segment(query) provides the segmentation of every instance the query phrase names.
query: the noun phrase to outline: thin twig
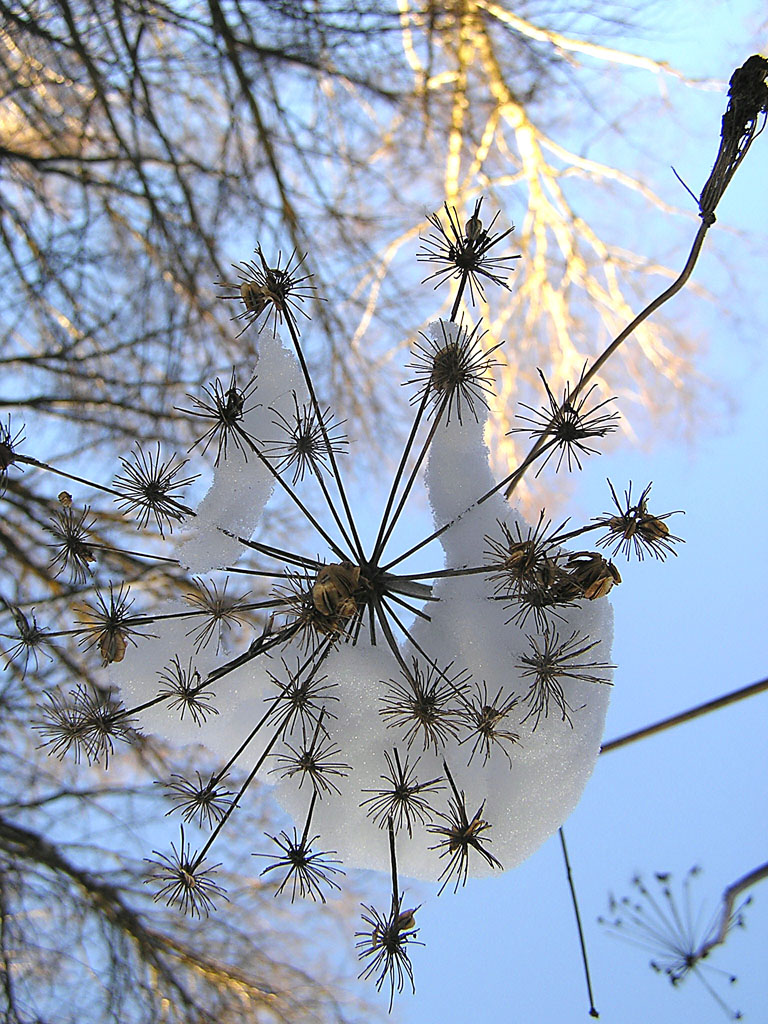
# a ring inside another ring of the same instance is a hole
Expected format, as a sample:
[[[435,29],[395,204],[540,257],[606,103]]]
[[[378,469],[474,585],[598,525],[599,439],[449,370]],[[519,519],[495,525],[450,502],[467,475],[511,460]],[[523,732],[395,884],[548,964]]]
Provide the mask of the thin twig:
[[[665,719],[646,727],[625,735],[602,745],[600,752],[602,754],[613,750],[698,717],[720,708],[768,690],[768,677],[758,682],[754,683]]]
[[[559,836],[565,864],[567,877],[571,895],[577,926],[590,1007],[589,1015],[594,1018],[599,1018],[599,1013],[595,1007],[585,942],[575,888],[573,881],[571,867],[567,850],[563,828],[559,829]]]

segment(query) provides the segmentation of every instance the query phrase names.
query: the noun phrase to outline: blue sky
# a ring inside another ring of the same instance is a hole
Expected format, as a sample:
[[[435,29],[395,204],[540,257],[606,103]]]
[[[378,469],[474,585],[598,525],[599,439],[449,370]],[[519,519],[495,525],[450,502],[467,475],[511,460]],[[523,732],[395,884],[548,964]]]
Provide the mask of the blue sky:
[[[699,284],[723,286],[729,273],[739,278],[741,320],[730,319],[717,304],[701,302],[686,323],[709,343],[701,368],[726,389],[731,413],[701,417],[693,440],[660,435],[646,451],[622,449],[589,461],[567,504],[548,513],[588,516],[606,508],[607,476],[620,488],[653,482],[651,510],[685,509],[672,528],[687,541],[667,563],[620,564],[625,583],[614,591],[616,676],[606,733],[609,739],[768,675],[764,623],[768,567],[763,531],[768,494],[764,395],[768,394],[767,302],[762,286],[768,266],[766,176],[768,140],[759,138],[724,199],[695,278]],[[670,870],[678,886],[695,863],[704,869],[692,888],[693,906],[715,912],[723,888],[766,859],[768,693],[602,757],[578,809],[565,827],[585,927],[597,1008],[606,1022],[671,1024],[687,1017],[705,1024],[727,1019],[695,977],[676,990],[647,967],[652,955],[611,938],[595,921],[607,911],[608,894],[630,895],[632,876]],[[577,936],[557,837],[519,868],[495,879],[471,882],[464,891],[436,899],[434,886],[412,886],[414,902],[424,901],[418,921],[427,948],[413,951],[417,993],[397,999],[394,1016],[407,1024],[440,1021],[568,1022],[589,1018]],[[768,39],[751,34],[760,20],[757,5],[746,3],[672,3],[656,9],[646,38],[623,40],[627,47],[672,61],[690,75],[726,78],[752,52],[766,51]],[[717,990],[751,1022],[765,1021],[768,998],[763,959],[768,945],[768,882],[756,887],[745,931],[736,931],[710,961],[740,976],[734,987],[710,977]],[[715,155],[724,95],[710,92],[692,101],[677,165],[703,184]],[[648,225],[649,246],[687,245],[693,232],[682,222]],[[664,165],[659,159],[659,175],[671,201],[679,202]]]

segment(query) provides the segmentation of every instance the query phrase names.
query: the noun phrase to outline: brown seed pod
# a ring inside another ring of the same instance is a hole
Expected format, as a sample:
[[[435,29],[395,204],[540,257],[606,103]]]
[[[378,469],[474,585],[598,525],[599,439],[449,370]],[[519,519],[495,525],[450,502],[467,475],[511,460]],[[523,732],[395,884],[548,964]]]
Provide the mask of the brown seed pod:
[[[567,564],[570,578],[583,591],[583,597],[589,600],[595,600],[607,595],[614,585],[621,583],[621,576],[617,568],[598,553],[594,552],[577,552],[569,557]]]
[[[670,532],[666,523],[660,518],[650,515],[645,515],[638,524],[637,531],[644,540],[651,542],[662,540],[668,537]]]
[[[477,835],[488,827],[488,823],[483,819],[477,816],[459,833],[449,839],[448,846],[450,852],[454,852],[466,844],[473,837]]]
[[[315,609],[323,615],[331,618],[345,620],[355,614],[358,606],[354,595],[359,586],[360,578],[360,567],[348,561],[326,565],[321,568],[312,587],[312,599]]]
[[[252,312],[257,317],[262,313],[268,304],[268,299],[264,294],[263,290],[257,285],[250,281],[244,281],[240,286],[240,291],[241,297],[248,312]]]
[[[99,648],[102,658],[104,667],[110,664],[121,662],[125,656],[127,645],[125,634],[118,630],[105,631],[100,641]]]

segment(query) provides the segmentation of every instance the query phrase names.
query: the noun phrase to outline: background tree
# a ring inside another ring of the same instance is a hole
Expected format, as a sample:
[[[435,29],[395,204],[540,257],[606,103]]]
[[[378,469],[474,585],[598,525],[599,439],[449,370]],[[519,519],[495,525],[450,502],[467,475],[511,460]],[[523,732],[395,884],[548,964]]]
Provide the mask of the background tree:
[[[635,303],[625,273],[657,265],[628,253],[624,222],[617,238],[578,217],[584,189],[626,188],[633,202],[656,201],[644,184],[556,142],[563,117],[555,101],[577,86],[600,99],[603,81],[578,59],[667,74],[665,66],[580,38],[581,27],[602,39],[615,23],[613,7],[594,23],[579,12],[557,11],[544,20],[504,4],[351,5],[343,11],[312,5],[210,3],[190,12],[185,5],[62,3],[3,4],[0,155],[3,405],[20,411],[27,424],[24,449],[46,458],[55,456],[57,425],[67,423],[66,456],[98,448],[102,480],[136,439],[188,444],[186,420],[175,410],[185,392],[236,365],[248,374],[254,360],[254,336],[236,335],[213,282],[233,276],[229,265],[260,242],[266,251],[292,246],[304,253],[323,301],[314,305],[311,341],[327,394],[342,397],[356,430],[391,421],[393,396],[386,373],[427,313],[428,302],[414,311],[405,257],[425,224],[423,215],[445,197],[462,208],[483,191],[502,209],[502,225],[520,223],[518,281],[486,340],[509,339],[496,420],[499,459],[510,460],[511,406],[516,399],[541,404],[536,365],[543,367],[556,394]],[[53,575],[46,528],[60,507],[43,476],[29,468],[9,479],[2,532],[7,576],[1,594],[33,622],[34,609],[54,625],[75,591],[87,597],[92,583],[73,588]],[[603,389],[605,394],[635,386],[661,365],[673,390],[685,378],[687,352],[650,327]],[[158,593],[179,581],[125,552],[104,551],[92,582],[120,577]],[[27,723],[39,689],[33,673],[8,683],[7,700]],[[94,544],[113,542],[113,507],[92,500],[100,521],[89,535]],[[55,671],[88,676],[83,660],[59,646],[52,650]],[[645,384],[640,400],[668,406],[672,394]]]

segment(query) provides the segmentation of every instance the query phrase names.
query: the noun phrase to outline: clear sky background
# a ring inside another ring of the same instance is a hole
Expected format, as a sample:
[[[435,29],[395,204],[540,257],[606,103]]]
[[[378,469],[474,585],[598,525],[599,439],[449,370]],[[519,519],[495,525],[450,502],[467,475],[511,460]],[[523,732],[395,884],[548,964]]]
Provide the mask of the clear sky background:
[[[646,451],[622,447],[589,462],[564,506],[547,508],[554,520],[569,514],[584,519],[608,508],[606,476],[621,490],[632,480],[638,492],[652,479],[652,511],[686,510],[669,525],[687,541],[667,563],[619,561],[625,582],[611,596],[615,610],[614,662],[618,665],[606,733],[608,740],[768,675],[765,614],[768,585],[765,526],[768,491],[765,418],[768,389],[768,199],[768,137],[758,139],[721,205],[694,280],[728,298],[728,274],[739,278],[739,307],[731,317],[716,304],[702,303],[684,325],[703,339],[700,368],[722,386],[732,405],[724,416],[721,403],[699,418],[694,437],[658,436]],[[677,990],[647,967],[652,955],[610,937],[595,919],[607,912],[608,894],[631,895],[631,877],[669,870],[677,892],[689,867],[703,868],[692,889],[694,910],[716,911],[723,888],[768,858],[768,693],[603,756],[580,804],[565,828],[585,929],[596,1002],[602,1020],[624,1024],[670,1024],[687,1018],[703,1024],[728,1019],[694,976]],[[556,836],[520,868],[493,879],[472,882],[456,896],[421,883],[409,886],[406,904],[424,902],[418,920],[426,947],[413,952],[417,992],[398,997],[393,1016],[406,1024],[467,1021],[566,1022],[590,1019],[578,943],[559,842]],[[656,6],[645,37],[620,40],[628,49],[669,60],[689,75],[726,79],[751,53],[768,51],[768,39],[754,34],[761,20],[760,4],[674,2]],[[768,1022],[768,881],[756,886],[745,922],[709,960],[740,976],[734,987],[711,973],[709,981],[752,1024]],[[716,154],[725,93],[706,92],[688,99],[674,130],[677,148],[659,147],[652,127],[642,162],[654,156],[658,189],[669,202],[683,203],[669,165],[670,159],[698,193]],[[657,216],[648,224],[648,255],[690,244],[696,226]],[[658,95],[659,83],[648,75],[649,95]]]

